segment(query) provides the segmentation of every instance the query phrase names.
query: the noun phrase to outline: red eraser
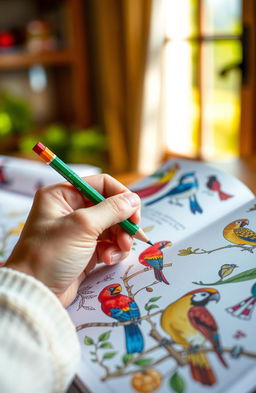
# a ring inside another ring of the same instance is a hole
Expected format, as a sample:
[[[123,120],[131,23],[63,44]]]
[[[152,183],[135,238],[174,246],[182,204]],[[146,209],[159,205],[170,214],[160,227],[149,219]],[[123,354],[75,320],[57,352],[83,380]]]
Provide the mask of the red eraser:
[[[38,142],[33,148],[33,149],[35,152],[36,153],[39,155],[47,148],[40,142]]]

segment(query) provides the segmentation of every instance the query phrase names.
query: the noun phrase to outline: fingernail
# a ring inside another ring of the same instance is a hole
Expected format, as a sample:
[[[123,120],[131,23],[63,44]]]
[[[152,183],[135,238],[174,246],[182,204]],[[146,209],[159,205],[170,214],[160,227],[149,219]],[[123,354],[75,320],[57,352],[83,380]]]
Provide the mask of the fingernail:
[[[117,251],[115,251],[111,253],[111,265],[113,265],[117,263],[121,260],[121,253]]]
[[[132,207],[135,207],[139,205],[140,204],[140,200],[139,196],[135,193],[126,193],[122,195],[124,196],[124,198],[129,202]]]

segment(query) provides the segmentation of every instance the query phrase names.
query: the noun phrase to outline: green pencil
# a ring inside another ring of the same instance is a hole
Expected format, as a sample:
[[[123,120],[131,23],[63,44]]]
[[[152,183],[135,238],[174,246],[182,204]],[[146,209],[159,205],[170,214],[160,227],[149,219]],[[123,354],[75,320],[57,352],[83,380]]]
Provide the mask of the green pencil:
[[[105,198],[97,191],[78,175],[50,150],[41,143],[39,142],[32,148],[40,157],[44,161],[48,164],[54,169],[76,188],[79,191],[91,201],[95,204],[102,202]],[[128,233],[133,236],[137,239],[147,243],[153,246],[153,244],[147,237],[141,228],[128,219],[119,223],[119,225]]]

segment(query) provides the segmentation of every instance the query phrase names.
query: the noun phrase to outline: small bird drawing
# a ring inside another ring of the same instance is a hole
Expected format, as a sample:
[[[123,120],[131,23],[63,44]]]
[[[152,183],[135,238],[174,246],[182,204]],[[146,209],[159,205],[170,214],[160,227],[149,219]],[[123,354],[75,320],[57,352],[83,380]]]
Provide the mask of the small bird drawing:
[[[153,268],[155,277],[157,281],[162,282],[168,285],[169,285],[169,283],[165,277],[162,271],[163,269],[163,249],[172,245],[173,244],[169,241],[161,241],[154,243],[154,245],[149,247],[145,250],[139,255],[139,261],[142,265],[147,266],[149,266]]]
[[[180,168],[179,164],[178,163],[174,163],[171,167],[166,168],[163,172],[154,174],[154,177],[157,176],[158,180],[151,184],[147,186],[140,189],[133,189],[133,192],[137,193],[142,199],[149,196],[153,195],[164,188],[172,179]]]
[[[105,314],[115,319],[120,322],[132,321],[140,317],[140,312],[137,304],[131,297],[121,294],[122,288],[120,284],[117,283],[106,286],[100,293],[97,299],[100,301],[102,310]],[[127,353],[141,353],[144,348],[144,341],[143,336],[137,322],[135,322],[128,325],[124,325],[126,348]]]
[[[189,205],[190,209],[193,214],[199,213],[203,213],[203,211],[197,200],[196,196],[199,186],[199,184],[194,172],[190,172],[185,174],[180,177],[178,185],[171,189],[161,196],[144,204],[147,206],[154,204],[165,198],[169,198],[169,201],[176,200],[176,203],[179,204],[178,201],[182,199],[189,199]]]
[[[0,186],[6,185],[10,184],[10,180],[7,179],[5,172],[5,166],[4,164],[0,164]]]
[[[226,226],[223,231],[223,235],[225,239],[232,243],[237,244],[246,245],[250,245],[254,246],[252,248],[256,247],[256,233],[252,230],[244,227],[250,224],[248,219],[238,219],[233,221]]]
[[[232,273],[234,269],[238,267],[236,264],[223,264],[220,269],[218,273],[219,276],[222,281],[223,279],[224,278],[228,276]]]
[[[208,177],[208,182],[207,180],[206,186],[209,190],[217,192],[218,195],[220,200],[223,201],[233,197],[233,195],[229,194],[226,193],[221,190],[221,184],[220,182],[215,175],[212,175]]]
[[[215,319],[207,309],[206,306],[210,301],[214,301],[218,302],[220,298],[219,292],[213,288],[201,288],[187,293],[171,304],[163,311],[161,318],[161,326],[166,333],[170,336],[175,343],[183,346],[187,350],[190,369],[193,379],[202,384],[210,386],[216,384],[216,377],[205,352],[199,350],[201,349],[207,341],[211,343],[215,353],[224,367],[228,366],[222,355],[222,349],[218,332],[218,328]]]
[[[252,286],[251,291],[252,295],[236,304],[233,306],[226,308],[226,311],[231,314],[231,315],[240,319],[247,320],[251,319],[254,310],[256,305],[256,283]]]

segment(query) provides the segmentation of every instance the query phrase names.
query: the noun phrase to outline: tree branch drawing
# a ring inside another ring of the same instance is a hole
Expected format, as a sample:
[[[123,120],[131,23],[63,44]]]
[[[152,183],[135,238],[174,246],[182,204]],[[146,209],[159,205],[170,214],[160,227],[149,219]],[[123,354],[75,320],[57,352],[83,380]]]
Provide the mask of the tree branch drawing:
[[[77,331],[87,328],[94,327],[109,327],[112,329],[119,326],[123,326],[140,322],[147,322],[150,326],[149,335],[156,343],[156,344],[140,353],[136,354],[130,354],[126,353],[120,358],[121,362],[114,367],[117,369],[110,368],[107,363],[109,359],[116,359],[119,351],[114,349],[114,345],[110,340],[112,330],[102,333],[96,341],[89,336],[85,336],[84,343],[93,347],[93,351],[89,352],[92,356],[92,361],[100,366],[104,372],[101,380],[104,381],[120,377],[127,376],[138,377],[138,368],[144,372],[153,373],[154,368],[166,361],[172,359],[173,361],[173,366],[170,371],[171,375],[169,385],[172,386],[180,385],[185,386],[184,381],[177,371],[178,367],[183,367],[188,365],[188,361],[189,349],[180,348],[171,340],[163,336],[158,329],[158,324],[155,320],[155,317],[162,314],[163,310],[156,304],[160,300],[161,296],[157,296],[149,299],[144,306],[146,313],[137,318],[123,322],[118,321],[112,322],[94,322],[82,324],[76,327]],[[133,289],[134,286],[129,283],[133,278],[138,276],[151,269],[147,267],[136,272],[131,272],[133,265],[130,264],[121,278],[128,294],[132,299],[148,287],[147,285],[134,292]],[[228,354],[233,358],[244,356],[256,359],[256,353],[245,350],[240,346],[236,345],[233,347],[223,348],[223,352]],[[200,353],[214,352],[214,349],[209,347],[201,347],[195,350]],[[163,352],[156,358],[150,357],[155,351],[159,351]],[[152,282],[151,286],[158,283]],[[166,266],[171,266],[171,264],[167,264]]]
[[[239,244],[233,245],[228,245],[217,248],[211,250],[207,250],[200,248],[198,248],[192,249],[192,247],[188,247],[185,249],[180,249],[177,255],[180,256],[185,256],[194,254],[198,255],[203,254],[210,254],[217,251],[229,248],[240,248],[242,252],[243,251],[247,251],[251,253],[253,253],[253,251],[256,246],[248,246]]]

